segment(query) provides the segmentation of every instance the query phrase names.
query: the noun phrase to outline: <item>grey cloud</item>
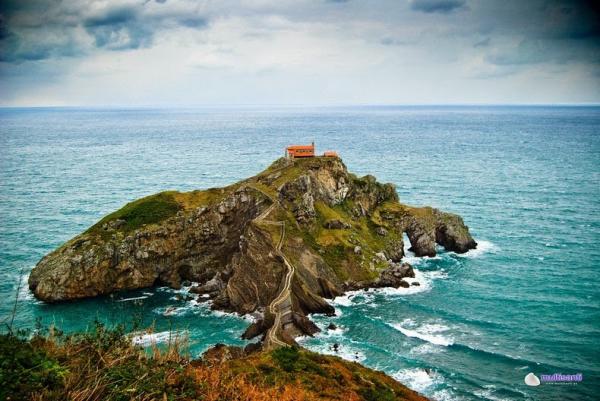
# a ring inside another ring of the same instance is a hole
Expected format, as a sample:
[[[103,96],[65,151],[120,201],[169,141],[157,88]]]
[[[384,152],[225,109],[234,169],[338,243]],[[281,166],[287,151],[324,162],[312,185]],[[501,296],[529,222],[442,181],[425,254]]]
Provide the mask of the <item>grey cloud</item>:
[[[142,21],[139,21],[138,11],[132,7],[120,7],[118,8],[110,9],[103,14],[92,16],[84,20],[83,25],[88,33],[93,36],[97,47],[104,47],[111,50],[119,50],[134,49],[151,45],[153,37],[153,32],[145,27]]]
[[[600,11],[598,6],[591,2],[562,0],[555,0],[544,3],[540,8],[537,24],[537,28],[541,37],[552,39],[585,40],[600,40]]]
[[[435,79],[457,80],[474,73],[481,79],[509,77],[527,70],[541,69],[553,72],[561,68],[567,71],[600,71],[600,20],[597,6],[590,2],[571,0],[503,0],[499,2],[484,0],[380,0],[375,8],[371,2],[335,0],[280,2],[229,0],[211,1],[179,0],[0,0],[0,69],[4,70],[3,81],[9,71],[20,70],[35,71],[36,65],[43,75],[49,65],[61,65],[55,73],[68,75],[75,64],[73,57],[87,57],[101,51],[122,51],[152,47],[155,43],[182,40],[182,46],[194,53],[201,40],[210,54],[205,66],[201,66],[205,48],[193,58],[198,67],[193,69],[197,74],[201,71],[241,73],[252,70],[252,46],[274,46],[262,71],[267,71],[271,63],[280,66],[272,75],[295,70],[296,63],[278,64],[289,55],[279,49],[304,45],[303,39],[323,38],[323,49],[338,44],[341,51],[321,64],[304,59],[308,70],[314,67],[315,75],[327,74],[328,63],[339,63],[349,70],[365,68],[354,56],[362,54],[385,72],[392,71],[388,79],[411,82],[429,78],[430,71],[449,70]],[[192,30],[213,29],[213,20],[215,30],[209,35],[184,38]],[[214,48],[232,49],[222,66]],[[19,82],[34,93],[36,89],[22,76]],[[168,30],[186,30],[181,36],[171,35]],[[111,64],[114,60],[102,57],[96,62]],[[410,72],[395,74],[404,67]],[[148,51],[147,57],[160,57]],[[237,66],[227,71],[229,63]],[[452,71],[460,66],[461,72]]]
[[[89,34],[93,36],[97,47],[102,47],[112,50],[126,50],[152,46],[155,32],[167,26],[177,25],[197,29],[202,29],[208,26],[208,19],[204,16],[196,15],[192,13],[185,13],[167,14],[168,9],[164,9],[166,13],[148,15],[144,14],[143,6],[134,7],[129,6],[110,9],[103,14],[90,17],[85,20],[83,24]]]
[[[583,62],[600,63],[600,48],[592,43],[583,42],[581,43],[562,43],[565,41],[556,41],[540,39],[524,39],[515,47],[495,51],[486,57],[486,61],[492,64],[503,66],[547,63],[556,63],[560,64],[575,61]]]
[[[2,15],[0,15],[0,41],[1,41],[8,38],[10,35],[11,34],[8,28]]]
[[[88,4],[78,1],[31,0],[19,1],[2,0],[0,8],[0,61],[16,63],[58,57],[74,57],[84,55],[94,50],[89,45],[91,35],[93,47],[109,50],[121,51],[152,46],[155,36],[159,31],[180,27],[196,29],[205,29],[209,24],[208,16],[199,14],[194,2],[184,3],[179,7],[171,9],[166,5],[142,3],[123,5],[108,5],[100,11],[90,13]]]
[[[105,13],[87,18],[84,22],[84,27],[94,27],[128,23],[132,21],[136,18],[136,10],[132,7],[120,7],[118,8],[110,9]]]
[[[381,44],[385,46],[398,46],[410,44],[411,42],[403,40],[400,40],[396,38],[392,37],[384,37],[378,42]]]
[[[486,47],[490,45],[491,39],[492,38],[488,37],[484,39],[477,42],[472,46],[476,48],[479,47]]]
[[[524,66],[545,63],[553,64],[578,63],[596,65],[600,63],[600,16],[597,6],[590,2],[563,0],[532,1],[521,3],[517,2],[501,7],[493,3],[482,3],[472,9],[481,23],[479,33],[485,31],[486,39],[478,41],[472,46],[481,52],[487,63],[496,66]]]
[[[396,44],[394,39],[389,37],[384,37],[386,38],[382,38],[380,41],[381,44],[384,45],[388,46]]]
[[[199,29],[204,28],[208,26],[208,20],[205,18],[197,16],[193,17],[185,17],[178,19],[178,23],[186,27]]]
[[[27,28],[14,30],[7,22],[4,15],[0,15],[0,62],[4,62],[19,63],[25,61],[35,61],[47,59],[53,57],[71,57],[84,55],[84,53],[74,33],[69,28],[54,29],[43,26],[32,28],[36,24],[30,24]]]
[[[411,3],[411,9],[417,11],[428,13],[438,13],[447,14],[459,9],[463,8],[465,5],[465,0],[413,0]]]

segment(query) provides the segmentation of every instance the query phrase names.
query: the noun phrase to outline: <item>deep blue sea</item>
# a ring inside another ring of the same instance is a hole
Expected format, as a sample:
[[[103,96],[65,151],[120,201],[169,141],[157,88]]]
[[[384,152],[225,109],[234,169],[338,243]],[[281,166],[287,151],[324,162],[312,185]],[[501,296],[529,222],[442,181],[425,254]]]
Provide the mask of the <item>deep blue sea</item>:
[[[227,185],[259,172],[283,154],[285,145],[315,141],[319,150],[336,149],[350,170],[396,184],[401,201],[413,205],[429,205],[462,215],[480,247],[464,255],[442,252],[435,258],[406,257],[416,268],[421,286],[408,289],[352,293],[334,300],[337,317],[313,317],[325,331],[311,339],[300,339],[304,347],[333,354],[332,344],[340,343],[339,355],[385,372],[435,400],[593,400],[600,396],[600,107],[358,107],[354,108],[260,108],[172,110],[133,109],[0,109],[0,319],[6,321],[12,309],[20,270],[26,275],[39,259],[110,212],[139,197],[167,189],[188,190]],[[24,283],[20,291],[15,325],[32,328],[37,317],[66,331],[85,329],[96,318],[111,324],[141,318],[145,326],[154,325],[154,340],[162,341],[170,329],[189,336],[193,356],[215,343],[245,344],[239,337],[249,321],[233,315],[211,312],[207,305],[178,300],[176,290],[158,288],[48,306],[35,300]],[[524,377],[528,374],[583,373],[583,381],[575,384],[543,384],[535,388],[524,385]],[[339,327],[333,331],[324,329],[332,321]]]

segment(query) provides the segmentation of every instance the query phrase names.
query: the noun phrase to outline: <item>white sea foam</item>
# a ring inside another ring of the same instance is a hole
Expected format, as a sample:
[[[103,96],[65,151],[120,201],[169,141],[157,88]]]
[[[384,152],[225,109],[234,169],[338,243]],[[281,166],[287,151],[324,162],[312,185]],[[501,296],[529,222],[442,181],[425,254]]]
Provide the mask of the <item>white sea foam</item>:
[[[487,389],[483,390],[475,391],[474,394],[475,395],[480,398],[485,400],[496,401],[510,401],[510,399],[498,397],[493,394],[493,390],[491,389]]]
[[[185,316],[189,314],[197,314],[201,313],[206,310],[206,304],[198,301],[194,299],[187,301],[183,306],[175,306],[171,305],[163,306],[153,309],[153,312],[165,316],[174,316],[178,317]]]
[[[421,271],[414,268],[415,278],[405,278],[404,280],[411,284],[408,288],[401,287],[397,288],[389,287],[370,289],[369,291],[363,290],[348,291],[343,295],[335,298],[328,302],[335,307],[341,306],[347,307],[365,304],[372,307],[378,306],[374,302],[374,295],[379,294],[387,296],[402,296],[415,294],[429,291],[432,287],[433,281],[439,279],[444,279],[448,278],[448,274],[444,270],[426,271]],[[342,316],[342,311],[336,307],[336,318]],[[417,282],[420,284],[416,286],[411,283]]]
[[[222,316],[233,317],[239,319],[243,319],[251,323],[256,322],[256,317],[249,314],[244,315],[216,310],[210,310],[210,300],[202,298],[200,300],[194,299],[190,299],[180,306],[170,305],[161,306],[153,309],[154,313],[168,317],[181,317],[191,315],[207,315],[211,314],[218,317],[224,317]]]
[[[430,343],[426,342],[415,347],[410,350],[411,355],[412,354],[417,354],[419,355],[437,353],[443,350],[442,349],[442,348]]]
[[[176,289],[169,287],[158,287],[157,286],[156,291],[163,292],[181,294],[188,294],[190,289],[193,287],[191,286],[182,286],[181,288],[177,289]]]
[[[441,260],[442,256],[438,253],[437,255],[432,257],[428,256],[423,256],[419,257],[414,254],[413,252],[406,250],[405,251],[405,255],[402,260],[403,262],[407,262],[413,266],[418,266],[432,260]]]
[[[335,329],[328,329],[326,324],[322,323],[324,324],[319,324],[319,328],[322,330],[316,335],[320,338],[342,337],[344,334],[347,330],[347,328],[343,326],[338,326],[337,325]]]
[[[131,340],[134,345],[149,346],[154,344],[163,343],[167,343],[181,338],[185,335],[187,335],[187,331],[162,331],[164,332],[152,333],[136,333],[132,336]]]
[[[469,250],[469,251],[463,254],[454,254],[459,257],[472,258],[480,257],[484,254],[490,253],[494,254],[498,252],[500,249],[498,246],[489,241],[483,240],[478,240],[476,249]]]
[[[146,296],[133,297],[120,299],[116,300],[116,302],[124,302],[140,300],[149,298],[148,297],[147,294]]]
[[[364,290],[357,290],[353,291],[348,291],[343,295],[337,297],[330,301],[329,301],[331,305],[336,306],[342,306],[347,307],[359,305],[367,304],[371,303],[374,297],[373,292]]]
[[[327,329],[327,334],[330,336],[342,336],[347,330],[346,328],[342,327],[337,327],[334,329]]]
[[[403,262],[407,262],[413,266],[417,266],[426,262],[430,260],[439,260],[442,258],[439,254],[433,257],[425,256],[419,257],[415,255],[415,253],[409,250],[411,246],[407,235],[405,233],[403,238],[404,244],[404,256],[402,260]]]
[[[339,296],[333,299],[332,302],[333,305],[344,306],[348,307],[352,305],[352,302],[351,297],[359,292],[357,291],[348,291],[347,293],[341,296]]]
[[[432,371],[428,372],[420,368],[413,368],[411,369],[404,369],[392,374],[395,379],[416,391],[422,392],[428,390],[434,385],[439,384],[444,381],[438,373]]]
[[[216,316],[221,317],[225,317],[223,316],[230,317],[240,319],[240,318],[252,323],[256,321],[255,317],[249,314],[244,315],[240,315],[236,313],[232,312],[226,312],[218,310],[212,310],[211,313]]]
[[[339,344],[337,351],[334,348],[332,343],[328,342],[323,342],[316,345],[310,344],[304,344],[307,348],[314,352],[324,354],[337,356],[349,361],[359,362],[364,360],[366,358],[365,354],[361,351],[355,348],[349,346],[345,344]],[[301,344],[305,343],[311,337],[305,336],[296,339],[297,342]],[[318,336],[322,336],[321,332]]]
[[[432,399],[438,401],[456,401],[462,400],[466,399],[462,397],[458,397],[454,394],[448,389],[444,389],[433,392],[431,396]]]
[[[445,271],[441,270],[431,271],[421,271],[417,269],[414,269],[415,274],[415,278],[406,278],[403,280],[412,284],[414,282],[418,282],[419,286],[411,286],[407,288],[402,287],[396,288],[389,287],[377,289],[373,291],[383,294],[393,296],[406,295],[410,295],[429,291],[432,287],[434,279],[445,279],[449,276]]]
[[[428,323],[417,326],[413,320],[409,319],[405,319],[403,322],[394,324],[387,324],[390,326],[399,331],[407,337],[418,338],[431,344],[443,346],[449,346],[454,343],[454,339],[449,336],[442,334],[449,330],[449,327],[438,323]]]
[[[31,301],[35,303],[36,299],[33,293],[29,288],[28,283],[30,273],[22,275],[19,291],[18,294],[18,299],[22,301],[26,300],[27,301]],[[42,304],[44,302],[42,301],[38,301],[38,303]],[[14,301],[14,294],[13,296],[12,295]]]

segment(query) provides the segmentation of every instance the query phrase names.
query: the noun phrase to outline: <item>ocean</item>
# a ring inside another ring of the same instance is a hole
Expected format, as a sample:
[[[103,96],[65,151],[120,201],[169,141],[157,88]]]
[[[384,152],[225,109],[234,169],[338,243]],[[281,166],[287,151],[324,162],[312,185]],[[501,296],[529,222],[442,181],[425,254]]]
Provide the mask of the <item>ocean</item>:
[[[165,341],[170,330],[188,336],[193,357],[217,342],[244,345],[240,337],[250,318],[211,311],[207,304],[185,299],[185,289],[154,288],[53,305],[38,302],[28,290],[25,277],[42,256],[131,200],[166,189],[188,190],[227,185],[260,172],[282,154],[286,144],[316,142],[318,150],[335,149],[351,171],[396,184],[401,201],[413,205],[429,205],[462,215],[479,247],[463,255],[442,251],[435,258],[418,258],[408,252],[407,260],[415,266],[421,286],[351,293],[332,301],[337,313],[336,317],[312,316],[323,331],[313,338],[300,338],[301,345],[316,351],[338,355],[383,371],[435,400],[595,400],[600,393],[600,107],[492,106],[402,107],[139,109],[24,108],[0,110],[0,317],[3,325],[10,319],[20,274],[24,273],[14,326],[33,328],[36,320],[69,331],[89,328],[95,319],[111,324],[139,319],[144,327],[153,327],[154,332],[139,341]],[[581,383],[544,383],[536,387],[526,386],[523,378],[528,374],[582,374]],[[338,329],[325,329],[332,322]]]

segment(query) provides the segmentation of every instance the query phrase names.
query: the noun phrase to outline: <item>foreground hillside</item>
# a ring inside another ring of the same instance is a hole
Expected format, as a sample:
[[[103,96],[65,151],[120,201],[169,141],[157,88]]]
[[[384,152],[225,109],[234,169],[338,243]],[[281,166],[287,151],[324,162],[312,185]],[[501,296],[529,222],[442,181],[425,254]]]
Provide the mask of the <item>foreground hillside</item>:
[[[461,218],[456,215],[428,207],[418,208],[400,204],[394,185],[378,183],[373,176],[358,177],[349,173],[340,158],[312,158],[291,161],[281,158],[261,174],[227,187],[184,193],[170,191],[140,199],[105,217],[96,224],[42,259],[29,276],[29,287],[39,299],[52,302],[106,294],[115,291],[148,287],[159,284],[178,288],[185,282],[194,283],[192,290],[205,300],[210,299],[213,308],[245,314],[254,313],[260,317],[244,334],[245,339],[262,335],[268,346],[292,344],[298,335],[315,333],[318,329],[306,316],[311,313],[334,313],[333,309],[326,300],[353,289],[390,286],[409,286],[414,273],[410,265],[402,262],[404,245],[402,235],[407,234],[414,252],[419,256],[433,256],[436,252],[436,243],[460,254],[476,246]]]
[[[293,347],[282,347],[269,352],[258,352],[245,357],[240,349],[218,346],[206,353],[203,360],[190,360],[181,349],[182,343],[176,342],[162,349],[154,347],[150,353],[132,345],[131,339],[125,336],[120,329],[108,330],[98,324],[90,333],[64,336],[55,331],[42,336],[38,335],[29,340],[13,335],[0,335],[0,400],[69,400],[78,401],[123,400],[290,401],[333,400],[348,401],[427,400],[421,396],[382,373],[336,357],[320,355]]]

